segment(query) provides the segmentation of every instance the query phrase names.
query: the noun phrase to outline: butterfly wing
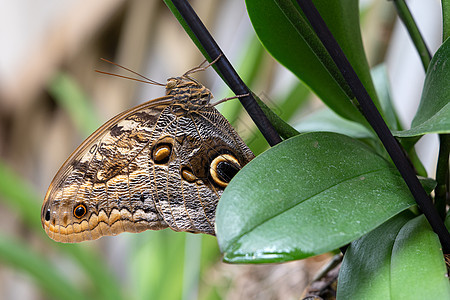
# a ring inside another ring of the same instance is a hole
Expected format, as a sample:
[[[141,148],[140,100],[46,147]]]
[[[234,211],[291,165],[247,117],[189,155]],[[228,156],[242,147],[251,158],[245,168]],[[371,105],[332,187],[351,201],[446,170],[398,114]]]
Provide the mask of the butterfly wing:
[[[184,231],[214,234],[214,215],[218,200],[224,188],[223,184],[217,184],[215,173],[211,171],[211,162],[220,157],[223,165],[227,165],[229,156],[237,159],[229,165],[240,167],[252,159],[253,155],[224,117],[212,107],[207,106],[197,110],[189,111],[172,105],[172,99],[168,96],[153,100],[116,116],[93,133],[69,158],[57,173],[48,190],[42,208],[41,218],[44,229],[53,240],[64,242],[76,242],[95,239],[105,235],[114,235],[124,232],[138,232],[149,229],[157,230],[169,227],[177,231]]]
[[[158,229],[167,227],[156,211],[153,201],[148,196],[151,187],[147,176],[144,180],[145,160],[153,130],[162,111],[167,105],[168,96],[154,100],[120,114],[110,120],[97,130],[82,144],[73,153],[62,166],[51,183],[44,200],[41,217],[43,226],[49,236],[56,241],[67,242],[75,242],[92,239],[96,239],[104,235],[113,235],[124,231],[137,232],[152,228]],[[136,207],[131,212],[128,207]]]
[[[236,132],[222,115],[214,107],[206,106],[198,110],[186,111],[172,107],[167,108],[172,113],[163,113],[155,131],[160,133],[160,140],[155,140],[153,149],[157,148],[159,144],[169,143],[173,145],[171,159],[166,163],[159,164],[153,158],[154,175],[149,175],[155,184],[155,204],[163,219],[174,231],[186,231],[200,233],[214,234],[215,213],[217,204],[225,186],[218,181],[214,173],[216,168],[213,161],[220,160],[239,169],[255,157]],[[232,178],[232,174],[223,180],[228,181]]]

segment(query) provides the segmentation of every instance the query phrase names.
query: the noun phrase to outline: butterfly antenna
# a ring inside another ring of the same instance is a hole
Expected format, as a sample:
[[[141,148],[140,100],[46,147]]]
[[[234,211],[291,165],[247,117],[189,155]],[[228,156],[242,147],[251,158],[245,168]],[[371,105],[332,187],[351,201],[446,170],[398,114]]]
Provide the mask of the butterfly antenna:
[[[142,80],[126,76],[116,74],[97,70],[94,70],[99,73],[118,77],[132,80],[149,84],[152,84],[160,86],[166,86],[166,85],[153,80],[126,67],[103,58],[101,58],[101,60],[114,65],[140,77],[146,80]]]

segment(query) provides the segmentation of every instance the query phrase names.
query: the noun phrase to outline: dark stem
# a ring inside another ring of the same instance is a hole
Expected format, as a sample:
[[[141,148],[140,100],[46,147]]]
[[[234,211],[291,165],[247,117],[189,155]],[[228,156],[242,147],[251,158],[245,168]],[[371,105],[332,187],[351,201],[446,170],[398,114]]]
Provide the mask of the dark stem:
[[[365,117],[377,134],[410,190],[417,203],[435,232],[439,237],[445,253],[450,253],[450,235],[438,213],[431,200],[421,185],[412,167],[397,141],[392,135],[377,109],[339,45],[332,35],[321,16],[313,4],[311,0],[296,0],[303,11],[308,20],[347,82],[352,90],[356,98],[360,105]]]
[[[450,183],[449,168],[450,139],[450,134],[439,134],[440,146],[437,165],[436,172],[436,177],[437,185],[435,189],[435,205],[442,219],[444,220],[446,215],[446,206],[450,200],[449,187]]]
[[[406,27],[411,38],[418,52],[425,70],[426,71],[431,60],[431,53],[426,45],[424,40],[405,1],[403,0],[394,0],[395,7],[400,18],[403,22]]]
[[[225,82],[236,95],[241,95],[248,94],[248,96],[238,98],[267,141],[272,146],[282,141],[281,138],[267,118],[253,97],[251,92],[241,79],[221,50],[206,28],[190,5],[187,0],[172,0],[173,4],[194,34],[207,53],[210,59],[213,60],[221,56],[215,64],[215,65]]]

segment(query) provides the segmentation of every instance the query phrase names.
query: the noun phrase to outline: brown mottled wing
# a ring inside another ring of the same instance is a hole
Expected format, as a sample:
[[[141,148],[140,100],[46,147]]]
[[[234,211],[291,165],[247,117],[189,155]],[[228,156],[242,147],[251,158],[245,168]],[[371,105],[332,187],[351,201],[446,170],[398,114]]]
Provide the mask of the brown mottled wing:
[[[163,109],[167,107],[168,97],[162,97],[146,103],[118,115],[106,123],[95,132],[81,145],[74,152],[63,165],[58,172],[50,185],[43,204],[41,217],[43,225],[48,235],[55,240],[63,242],[76,242],[84,240],[96,239],[104,235],[113,235],[124,231],[139,232],[150,228],[159,229],[167,227],[157,211],[150,195],[151,186],[148,177],[149,169],[148,154],[154,127]],[[87,213],[79,219],[74,216],[74,210],[78,204],[86,205]]]
[[[46,195],[42,210],[42,223],[48,235],[55,240],[63,242],[76,242],[98,238],[105,235],[114,235],[124,232],[138,232],[149,229],[155,230],[169,227],[174,230],[214,234],[214,217],[216,206],[223,189],[213,183],[210,177],[209,168],[211,159],[223,153],[231,153],[238,158],[242,167],[254,156],[224,117],[213,108],[206,105],[199,110],[187,111],[176,106],[170,105],[168,97],[163,97],[134,108],[117,116],[105,124],[86,140],[67,160],[55,177]],[[168,162],[158,163],[153,162],[153,149],[164,141],[170,141],[171,153]],[[184,169],[191,170],[196,180],[184,180],[180,173]],[[76,217],[75,211],[80,205],[87,209],[81,217]]]
[[[154,164],[155,173],[150,175],[152,181],[157,182],[156,194],[154,198],[157,209],[161,214],[165,222],[174,230],[214,234],[215,212],[219,199],[223,191],[223,187],[217,186],[210,177],[210,163],[216,157],[226,153],[230,153],[239,160],[241,167],[254,157],[252,153],[228,122],[214,107],[206,106],[199,110],[192,111],[179,115],[176,110],[173,114],[162,114],[160,120],[155,129],[160,135],[169,134],[174,137],[175,142],[173,159],[167,167]],[[185,168],[191,169],[197,180],[193,182],[181,179],[180,170]]]

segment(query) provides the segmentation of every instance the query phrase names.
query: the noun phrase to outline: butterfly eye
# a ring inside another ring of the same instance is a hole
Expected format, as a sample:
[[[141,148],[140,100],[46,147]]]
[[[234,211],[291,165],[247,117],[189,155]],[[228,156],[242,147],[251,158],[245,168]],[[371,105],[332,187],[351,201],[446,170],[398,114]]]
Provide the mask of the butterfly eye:
[[[235,157],[229,154],[222,154],[217,157],[211,162],[210,169],[211,176],[215,183],[224,188],[227,186],[229,182],[236,174],[241,168],[240,164]]]
[[[158,164],[164,164],[168,162],[169,160],[172,149],[172,145],[168,144],[157,144],[153,151],[153,161]]]
[[[172,78],[168,79],[168,80],[166,84],[166,90],[169,90],[174,88],[177,84],[177,80],[175,78]]]
[[[75,217],[80,218],[81,218],[86,214],[87,210],[86,206],[83,204],[79,204],[74,208],[74,212],[73,213]]]

